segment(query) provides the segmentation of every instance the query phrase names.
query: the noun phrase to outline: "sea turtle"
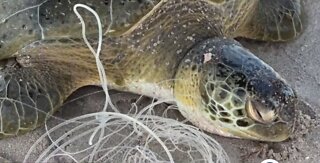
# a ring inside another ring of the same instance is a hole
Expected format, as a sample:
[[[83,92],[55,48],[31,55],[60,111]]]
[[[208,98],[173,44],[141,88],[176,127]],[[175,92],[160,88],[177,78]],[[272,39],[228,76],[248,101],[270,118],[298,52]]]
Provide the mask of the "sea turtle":
[[[204,130],[224,136],[265,141],[282,141],[288,138],[294,127],[297,98],[295,91],[278,73],[234,39],[240,37],[265,41],[286,41],[295,38],[302,30],[300,0],[130,0],[112,1],[108,0],[87,2],[79,0],[71,1],[49,0],[36,7],[31,20],[24,20],[18,15],[5,19],[4,23],[0,24],[0,31],[4,37],[0,50],[2,58],[1,81],[1,87],[0,138],[18,135],[34,129],[45,122],[46,116],[54,113],[71,93],[82,86],[99,84],[99,78],[96,68],[95,61],[89,50],[82,41],[81,37],[79,21],[72,12],[73,5],[82,2],[94,8],[101,17],[105,28],[110,22],[109,12],[113,15],[113,26],[104,38],[102,53],[100,57],[105,67],[110,88],[122,91],[128,91],[158,98],[172,99],[177,105],[182,114],[195,125]],[[86,14],[89,33],[96,34],[96,25],[93,18]],[[22,24],[23,29],[10,28],[14,24],[32,23],[29,28]],[[33,21],[38,11],[40,16],[39,21]]]

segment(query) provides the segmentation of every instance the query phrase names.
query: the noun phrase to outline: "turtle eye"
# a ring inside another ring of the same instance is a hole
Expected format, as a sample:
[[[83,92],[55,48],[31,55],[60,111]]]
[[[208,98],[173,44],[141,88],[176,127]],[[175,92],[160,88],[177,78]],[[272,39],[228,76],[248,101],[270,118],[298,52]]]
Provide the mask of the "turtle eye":
[[[249,98],[246,102],[245,108],[247,113],[250,118],[258,122],[265,124],[273,122],[276,118],[276,115],[274,111],[269,109],[268,109],[264,106],[258,102],[256,102],[250,99]]]

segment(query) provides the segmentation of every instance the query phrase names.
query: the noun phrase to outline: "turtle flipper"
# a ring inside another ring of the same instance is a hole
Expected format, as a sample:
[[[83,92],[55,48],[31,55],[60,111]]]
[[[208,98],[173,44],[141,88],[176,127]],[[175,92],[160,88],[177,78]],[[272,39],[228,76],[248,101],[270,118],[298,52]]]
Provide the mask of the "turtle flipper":
[[[44,74],[40,75],[37,73],[42,71],[35,71],[31,68],[22,68],[16,63],[13,65],[8,66],[1,70],[0,79],[0,139],[3,138],[17,135],[34,129],[45,122],[45,121],[61,103],[61,99],[60,92],[57,91],[57,86],[53,83],[47,83],[49,78]]]
[[[268,41],[285,41],[293,39],[299,35],[302,31],[302,24],[301,15],[302,9],[300,0],[254,0],[250,1],[244,0],[248,2],[241,1],[235,2],[238,9],[243,12],[243,8],[246,8],[246,12],[244,14],[240,14],[241,18],[236,18],[234,22],[230,21],[225,23],[229,23],[229,27],[232,27],[236,29],[232,34],[233,37],[242,37],[259,40]],[[238,15],[233,15],[236,17]]]
[[[90,55],[90,50],[83,45],[76,43],[72,44],[63,38],[60,42],[56,40],[44,40],[40,42],[32,44],[19,51],[16,57],[1,61],[5,63],[0,71],[0,139],[3,138],[13,136],[30,131],[41,125],[62,105],[64,100],[75,90],[83,86],[100,82],[94,58]]]

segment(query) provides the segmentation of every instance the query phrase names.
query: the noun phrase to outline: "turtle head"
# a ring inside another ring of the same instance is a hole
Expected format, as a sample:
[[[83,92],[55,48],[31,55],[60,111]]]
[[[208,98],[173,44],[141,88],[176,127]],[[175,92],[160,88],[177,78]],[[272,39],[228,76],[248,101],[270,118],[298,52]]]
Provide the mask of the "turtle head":
[[[268,65],[248,51],[235,41],[224,39],[211,39],[203,42],[191,49],[181,63],[176,75],[176,79],[187,79],[185,80],[176,80],[174,91],[178,106],[182,113],[194,124],[205,130],[225,136],[275,142],[282,141],[288,138],[293,131],[295,119],[295,107],[297,100],[295,91]]]

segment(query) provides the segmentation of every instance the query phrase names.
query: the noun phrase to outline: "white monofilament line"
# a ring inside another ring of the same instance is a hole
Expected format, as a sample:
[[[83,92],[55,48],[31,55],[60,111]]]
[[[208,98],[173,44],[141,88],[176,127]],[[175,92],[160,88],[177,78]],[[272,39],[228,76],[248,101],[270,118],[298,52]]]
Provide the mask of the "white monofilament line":
[[[102,26],[100,18],[96,12],[94,10],[87,6],[82,4],[76,4],[73,9],[75,13],[80,20],[82,27],[82,36],[84,40],[84,41],[94,56],[96,61],[98,72],[100,77],[101,85],[106,95],[106,102],[104,106],[103,111],[106,111],[108,104],[110,105],[115,112],[119,112],[118,111],[114,105],[112,103],[110,99],[109,92],[108,94],[107,81],[106,74],[102,62],[101,64],[100,58],[99,58],[102,46]],[[99,34],[98,37],[98,44],[97,51],[94,50],[87,39],[86,34],[86,30],[85,23],[82,17],[77,10],[78,7],[84,8],[92,13],[95,17],[97,21]],[[109,29],[111,28],[112,22],[111,22],[108,28]]]
[[[102,26],[100,18],[98,14],[92,9],[88,6],[83,4],[76,4],[73,9],[75,13],[78,17],[79,18],[82,25],[82,35],[85,42],[88,47],[94,56],[95,57],[98,70],[101,82],[102,87],[105,93],[106,99],[103,111],[104,112],[106,111],[108,104],[110,105],[115,112],[119,112],[116,108],[112,103],[110,97],[108,93],[107,83],[107,79],[105,71],[103,65],[100,60],[99,58],[101,50],[102,44]],[[83,8],[91,12],[95,17],[97,21],[98,25],[99,34],[97,51],[96,52],[90,44],[86,37],[86,32],[84,20],[77,10],[78,6],[79,7]],[[162,140],[150,129],[138,120],[124,114],[116,113],[109,113],[103,117],[103,112],[99,120],[103,119],[101,129],[102,129],[106,126],[104,124],[109,120],[105,118],[109,115],[116,115],[120,117],[131,121],[135,124],[139,125],[143,128],[157,140],[162,147],[163,147],[169,158],[170,162],[174,163],[172,156],[170,152]],[[99,131],[97,129],[92,135],[90,138],[89,144],[91,144],[95,134]],[[109,30],[112,24],[111,22],[108,28]]]

